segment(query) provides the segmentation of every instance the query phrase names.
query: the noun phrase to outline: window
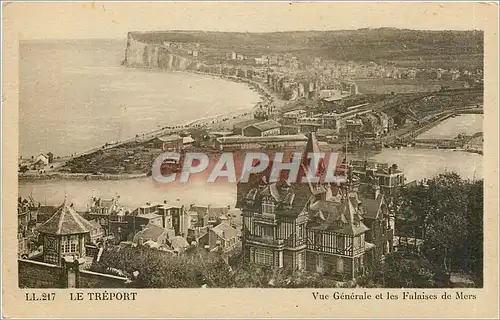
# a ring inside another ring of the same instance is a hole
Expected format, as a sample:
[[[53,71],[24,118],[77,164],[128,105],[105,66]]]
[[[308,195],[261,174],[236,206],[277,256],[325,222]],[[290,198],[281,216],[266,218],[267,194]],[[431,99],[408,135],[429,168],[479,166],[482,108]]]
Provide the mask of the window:
[[[274,214],[274,204],[272,200],[268,198],[264,198],[262,204],[262,213],[273,214]]]
[[[274,227],[261,225],[257,227],[257,235],[261,236],[265,238],[274,238],[274,232],[273,228]]]
[[[78,248],[79,242],[78,235],[71,235],[73,236],[68,236],[62,237],[61,242],[61,253],[65,254],[66,253],[73,253],[78,252]]]
[[[272,251],[258,248],[255,251],[255,263],[263,265],[273,266],[273,253]]]

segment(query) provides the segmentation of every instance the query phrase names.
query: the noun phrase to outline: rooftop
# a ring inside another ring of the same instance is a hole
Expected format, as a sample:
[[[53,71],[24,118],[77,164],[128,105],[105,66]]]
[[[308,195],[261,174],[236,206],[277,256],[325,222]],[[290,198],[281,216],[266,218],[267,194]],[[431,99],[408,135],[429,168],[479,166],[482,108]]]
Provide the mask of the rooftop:
[[[86,233],[90,232],[93,228],[92,224],[77,213],[74,209],[72,205],[68,205],[65,198],[63,203],[54,214],[54,215],[39,227],[36,231],[42,233],[58,235],[65,235]]]
[[[237,143],[245,143],[252,142],[256,143],[263,142],[261,143],[270,142],[275,142],[298,141],[307,141],[307,137],[301,134],[296,135],[282,135],[274,136],[256,137],[234,136],[219,138],[216,140],[220,143],[226,144]]]
[[[238,236],[238,230],[227,223],[220,223],[220,224],[213,228],[212,227],[212,231],[216,233],[217,235],[223,239],[230,239],[234,238]]]
[[[265,131],[281,127],[281,124],[278,122],[274,120],[267,120],[265,121],[249,125],[248,127],[253,127],[261,131]]]
[[[142,230],[138,232],[134,235],[134,242],[138,242],[140,240],[138,239],[157,241],[160,236],[167,232],[167,230],[154,224],[148,223]]]

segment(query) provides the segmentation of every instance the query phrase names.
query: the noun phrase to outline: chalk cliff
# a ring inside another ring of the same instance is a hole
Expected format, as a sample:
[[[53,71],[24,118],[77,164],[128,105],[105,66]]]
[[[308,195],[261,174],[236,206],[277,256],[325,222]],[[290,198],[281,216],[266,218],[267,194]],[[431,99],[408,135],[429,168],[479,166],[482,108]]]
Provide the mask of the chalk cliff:
[[[127,45],[125,53],[125,57],[123,64],[127,66],[137,67],[156,68],[170,70],[185,70],[194,64],[193,60],[178,54],[172,53],[172,51],[165,47],[160,43],[142,41],[134,37],[134,33],[129,32],[128,35]]]

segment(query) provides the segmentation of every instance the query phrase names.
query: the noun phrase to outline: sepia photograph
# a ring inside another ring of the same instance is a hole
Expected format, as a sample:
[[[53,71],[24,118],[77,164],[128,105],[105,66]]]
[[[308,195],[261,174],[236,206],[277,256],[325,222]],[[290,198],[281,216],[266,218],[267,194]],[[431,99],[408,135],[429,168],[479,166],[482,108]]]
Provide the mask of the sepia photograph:
[[[103,2],[29,3],[3,3],[4,28],[10,25],[12,53],[17,93],[2,94],[2,102],[16,94],[17,105],[10,105],[14,135],[3,137],[3,154],[8,143],[12,162],[4,162],[2,172],[9,172],[14,180],[2,186],[17,197],[17,226],[12,214],[14,203],[1,210],[13,220],[7,225],[17,232],[17,248],[13,237],[7,250],[14,251],[9,271],[25,301],[100,300],[136,301],[142,294],[139,289],[245,289],[307,289],[309,302],[320,300],[375,300],[378,292],[383,300],[424,301],[451,299],[458,303],[479,299],[476,290],[486,288],[485,255],[495,259],[489,270],[497,282],[498,217],[489,220],[484,205],[486,188],[496,188],[497,167],[486,170],[485,152],[490,156],[489,165],[498,166],[497,145],[497,128],[498,87],[496,78],[486,98],[486,21],[479,22],[481,10],[492,13],[493,33],[498,31],[498,3],[327,3]],[[489,228],[495,243],[485,252],[485,228]],[[497,197],[490,194],[490,212],[495,216]],[[486,135],[488,116],[493,135]],[[67,298],[54,289],[67,289]],[[496,282],[489,288],[498,291]]]

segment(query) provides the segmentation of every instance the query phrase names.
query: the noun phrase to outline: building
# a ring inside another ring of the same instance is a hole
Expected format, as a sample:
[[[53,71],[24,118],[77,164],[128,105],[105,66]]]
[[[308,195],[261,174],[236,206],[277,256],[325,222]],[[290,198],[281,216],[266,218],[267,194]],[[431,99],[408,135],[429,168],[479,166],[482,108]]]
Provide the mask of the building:
[[[263,65],[267,64],[268,60],[267,62],[267,58],[261,57],[259,58],[255,58],[254,60],[256,65]]]
[[[151,140],[150,143],[151,148],[157,149],[161,149],[164,151],[179,151],[182,149],[183,145],[183,139],[180,135],[172,134],[174,135],[169,135],[157,137]]]
[[[133,238],[133,242],[139,245],[143,245],[147,242],[154,242],[158,247],[167,244],[167,240],[169,237],[169,230],[166,229],[154,224],[148,224],[143,226],[141,230],[136,233]],[[170,236],[174,236],[171,232]]]
[[[281,123],[273,120],[266,120],[266,121],[255,123],[248,126],[243,129],[243,135],[249,137],[256,137],[275,136],[280,134]]]
[[[90,238],[90,232],[94,227],[91,223],[78,214],[74,209],[72,204],[68,204],[65,198],[63,203],[52,217],[35,230],[40,234],[40,239],[43,245],[43,250],[42,261],[46,263],[53,264],[60,266],[63,265],[63,260],[66,258],[72,261],[76,259],[81,259],[86,257],[85,246],[86,239]]]
[[[310,117],[303,117],[299,119],[299,123],[300,129],[301,132],[306,133],[316,132],[319,128],[323,127],[323,119],[321,114]]]
[[[288,183],[283,179],[275,183],[266,183],[269,172],[252,175],[248,183],[239,183],[237,206],[243,210],[243,221],[242,246],[245,258],[251,262],[278,268],[304,269],[344,279],[353,279],[363,274],[366,266],[392,249],[393,224],[383,196],[376,192],[377,187],[374,180],[371,199],[365,202],[361,196],[352,173],[348,178],[349,183],[341,186],[331,186],[326,183]],[[304,155],[320,149],[314,135],[310,133]],[[304,177],[308,169],[307,161],[303,161],[299,177]]]
[[[250,120],[245,120],[234,124],[233,127],[232,133],[236,135],[243,135],[243,129],[253,124],[261,122],[261,120],[257,119],[248,119]]]
[[[214,227],[209,227],[208,232],[199,239],[199,245],[207,249],[212,250],[218,247],[222,248],[223,252],[228,252],[232,251],[238,247],[241,243],[240,238],[239,240],[240,233],[237,229],[229,224],[228,220],[226,220]]]
[[[191,136],[187,136],[182,138],[183,140],[183,148],[187,148],[192,146],[195,141]]]
[[[175,236],[170,239],[169,239],[168,243],[171,249],[176,252],[180,253],[186,250],[189,246],[189,244],[185,238],[180,236]]]
[[[300,110],[295,110],[284,113],[283,113],[281,117],[283,124],[288,125],[297,125],[299,122],[301,118],[306,117],[307,112],[302,109],[298,109]]]
[[[33,169],[38,170],[47,166],[48,166],[49,162],[49,158],[47,155],[43,154],[39,154],[34,160],[32,166]]]
[[[335,112],[331,112],[322,115],[323,122],[322,123],[322,128],[331,129],[335,131],[338,134],[343,126],[343,122],[341,118],[340,114],[339,114]]]
[[[162,217],[162,226],[166,229],[173,230],[175,236],[186,236],[191,225],[188,215],[184,206],[180,205],[172,205],[165,203],[163,205],[159,206],[157,214]]]
[[[17,235],[18,241],[18,256],[22,257],[26,257],[30,255],[35,249],[36,236],[33,230],[36,224],[37,219],[38,215],[38,208],[34,206],[33,202],[26,199],[18,198],[18,205],[17,209],[18,215],[18,231]]]
[[[362,137],[363,137],[363,123],[361,119],[348,119],[350,120],[346,120],[346,135],[349,142],[351,142],[356,141]]]
[[[90,230],[89,235],[89,239],[88,237],[87,242],[89,242],[95,244],[99,243],[103,239],[105,235],[104,230],[100,224],[97,220],[92,220],[88,221],[92,227]]]
[[[406,179],[403,172],[399,170],[396,164],[390,166],[386,163],[378,163],[373,161],[361,160],[356,160],[352,159],[348,163],[344,163],[338,169],[342,174],[347,175],[352,174],[355,179],[359,181],[361,190],[363,193],[371,184],[376,183],[380,188],[380,192],[387,195],[393,195],[396,191],[399,188],[405,184]]]
[[[255,137],[233,136],[224,137],[216,139],[216,148],[222,151],[229,150],[259,149],[277,149],[303,147],[308,139],[303,134],[299,134],[297,135],[283,135],[275,136]]]
[[[318,141],[330,142],[330,143],[334,142],[338,139],[338,135],[336,130],[332,129],[320,128],[316,133],[316,134]]]
[[[111,229],[116,228],[116,224],[112,226],[112,223],[110,223],[110,219],[115,218],[114,221],[116,221],[117,214],[120,210],[124,216],[123,209],[118,203],[119,196],[117,194],[116,198],[107,199],[103,199],[94,197],[91,198],[91,202],[86,217],[89,220],[94,220],[98,222],[101,226],[104,232],[105,236],[116,234],[116,231]]]
[[[213,227],[221,223],[222,217],[226,217],[229,211],[229,207],[214,207],[210,205],[200,205],[192,204],[189,208],[188,212],[196,213],[196,222],[195,227],[206,227],[208,226]]]

